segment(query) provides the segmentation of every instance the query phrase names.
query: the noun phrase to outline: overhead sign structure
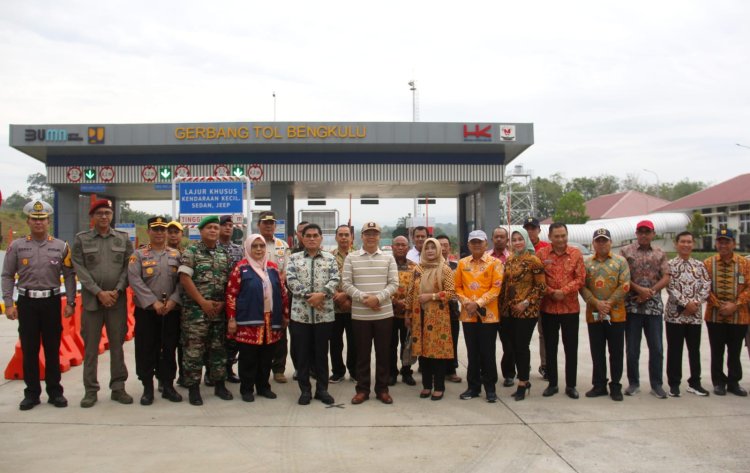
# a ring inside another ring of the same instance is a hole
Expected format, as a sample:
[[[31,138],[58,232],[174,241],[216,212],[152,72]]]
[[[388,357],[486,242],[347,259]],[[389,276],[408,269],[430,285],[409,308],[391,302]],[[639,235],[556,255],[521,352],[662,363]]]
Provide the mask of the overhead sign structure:
[[[251,214],[252,184],[246,176],[238,177],[227,176],[223,177],[210,176],[192,177],[178,177],[173,178],[172,187],[173,215],[179,215],[179,221],[185,225],[196,226],[205,215],[224,215],[229,214],[245,216],[236,223],[246,222],[251,223]]]
[[[180,214],[212,214],[243,213],[243,195],[242,182],[225,182],[183,182],[180,186]]]

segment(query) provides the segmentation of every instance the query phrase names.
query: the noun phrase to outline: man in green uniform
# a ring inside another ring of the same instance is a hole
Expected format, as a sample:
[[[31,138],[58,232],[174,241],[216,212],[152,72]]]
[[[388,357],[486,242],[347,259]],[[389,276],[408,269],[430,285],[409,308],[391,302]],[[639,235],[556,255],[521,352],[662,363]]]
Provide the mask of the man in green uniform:
[[[48,235],[49,217],[54,211],[47,202],[38,200],[27,203],[22,210],[26,215],[30,233],[27,237],[15,240],[9,247],[5,256],[2,273],[2,289],[7,319],[18,320],[19,337],[23,354],[23,373],[26,386],[23,399],[19,406],[20,410],[29,410],[40,403],[41,389],[39,367],[40,338],[44,347],[46,388],[49,398],[48,402],[56,407],[66,407],[68,403],[63,394],[59,362],[59,351],[62,328],[60,313],[60,274],[64,275],[67,303],[64,312],[64,317],[70,317],[74,312],[76,293],[75,275],[70,258],[70,250],[66,242]],[[18,306],[14,307],[12,297],[17,274]]]
[[[189,390],[189,402],[193,405],[203,405],[200,393],[200,378],[203,365],[204,353],[208,352],[210,378],[214,383],[215,394],[225,401],[234,398],[225,386],[226,374],[226,351],[224,343],[227,330],[224,310],[225,288],[231,268],[229,256],[221,246],[217,245],[220,228],[218,216],[207,216],[198,225],[201,235],[201,241],[184,250],[179,268],[180,280],[183,288],[181,326],[182,330],[184,381]]]
[[[81,332],[85,345],[83,379],[86,394],[80,403],[83,408],[92,407],[97,401],[97,393],[100,388],[97,379],[98,352],[102,331],[102,326],[106,327],[110,353],[110,377],[111,399],[124,404],[131,404],[134,399],[124,390],[128,374],[124,358],[123,345],[127,331],[127,308],[125,290],[127,286],[127,267],[128,261],[133,252],[133,246],[127,234],[111,227],[113,216],[112,202],[106,199],[99,199],[91,204],[89,213],[94,219],[94,228],[77,234],[74,242],[72,260],[82,288],[83,313],[81,319]]]

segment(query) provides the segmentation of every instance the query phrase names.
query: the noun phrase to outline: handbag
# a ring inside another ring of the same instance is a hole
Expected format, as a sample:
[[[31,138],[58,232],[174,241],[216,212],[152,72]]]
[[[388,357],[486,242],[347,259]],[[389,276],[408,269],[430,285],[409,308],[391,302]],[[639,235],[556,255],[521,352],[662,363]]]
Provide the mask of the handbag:
[[[411,328],[408,328],[406,332],[405,340],[402,346],[401,356],[402,366],[410,366],[416,362],[416,357],[412,353],[412,343]]]

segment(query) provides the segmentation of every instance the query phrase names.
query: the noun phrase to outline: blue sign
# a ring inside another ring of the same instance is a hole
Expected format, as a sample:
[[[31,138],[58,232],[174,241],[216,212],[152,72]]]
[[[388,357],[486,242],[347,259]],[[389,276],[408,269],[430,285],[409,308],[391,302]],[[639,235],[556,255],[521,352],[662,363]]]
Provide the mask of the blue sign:
[[[243,214],[243,182],[229,182],[186,182],[180,183],[180,214]]]
[[[80,187],[80,191],[83,192],[97,193],[101,193],[106,191],[106,186],[102,184],[81,184]]]
[[[168,183],[158,183],[154,184],[154,190],[159,191],[171,191],[172,188],[172,184]]]

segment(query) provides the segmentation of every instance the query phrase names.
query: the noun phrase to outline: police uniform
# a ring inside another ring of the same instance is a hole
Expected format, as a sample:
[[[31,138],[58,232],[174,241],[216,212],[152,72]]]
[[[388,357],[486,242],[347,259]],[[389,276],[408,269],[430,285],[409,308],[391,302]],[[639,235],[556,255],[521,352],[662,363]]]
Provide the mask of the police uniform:
[[[102,331],[102,326],[106,327],[110,354],[110,381],[109,385],[113,392],[113,398],[124,403],[131,403],[132,399],[124,392],[125,382],[128,376],[124,358],[123,345],[127,331],[127,308],[125,290],[127,286],[127,269],[128,261],[133,252],[133,246],[127,233],[110,228],[101,235],[96,228],[76,234],[73,249],[73,262],[81,287],[83,310],[81,321],[81,332],[85,345],[83,379],[86,395],[93,393],[94,397],[100,388],[97,378],[98,352]],[[98,292],[118,290],[119,296],[112,307],[105,307],[99,303],[97,296]],[[97,209],[105,207],[112,209],[111,202],[104,200],[93,202],[90,211],[91,216]]]
[[[75,306],[76,290],[75,274],[70,257],[70,250],[66,242],[47,235],[40,240],[29,236],[13,241],[7,250],[2,271],[2,292],[6,308],[13,308],[12,298],[16,273],[18,277],[18,293],[17,310],[19,326],[19,336],[23,353],[23,369],[25,385],[24,400],[20,406],[23,411],[38,405],[41,392],[39,361],[40,336],[44,349],[46,390],[49,396],[49,402],[59,407],[64,407],[68,404],[63,395],[63,388],[60,383],[59,352],[61,332],[60,275],[64,276],[68,305]],[[47,219],[54,211],[48,203],[37,200],[24,205],[23,212],[31,219]]]
[[[182,296],[181,333],[182,331],[184,383],[191,390],[199,385],[203,364],[204,354],[208,352],[209,371],[211,380],[217,383],[217,390],[222,387],[226,377],[226,353],[224,342],[226,335],[226,317],[223,311],[214,317],[209,317],[193,299],[183,289]],[[225,298],[225,288],[230,271],[229,256],[220,245],[210,249],[202,240],[184,250],[178,272],[190,277],[197,290],[206,300],[224,302]],[[199,228],[203,228],[208,217],[200,223]],[[214,220],[207,223],[218,223],[218,216]]]
[[[163,397],[176,402],[181,401],[181,396],[174,391],[173,384],[177,368],[175,361],[175,356],[178,340],[180,317],[180,288],[178,284],[178,270],[180,263],[180,254],[178,250],[166,247],[156,250],[150,244],[136,250],[130,258],[128,266],[128,281],[134,293],[135,341],[136,373],[144,386],[144,395],[141,399],[141,404],[148,405],[153,401],[153,380],[155,372],[163,384]],[[170,300],[177,304],[176,308],[164,315],[158,314],[152,305],[158,302],[165,304]],[[163,217],[155,217],[148,220],[148,228],[166,231],[167,223]]]

